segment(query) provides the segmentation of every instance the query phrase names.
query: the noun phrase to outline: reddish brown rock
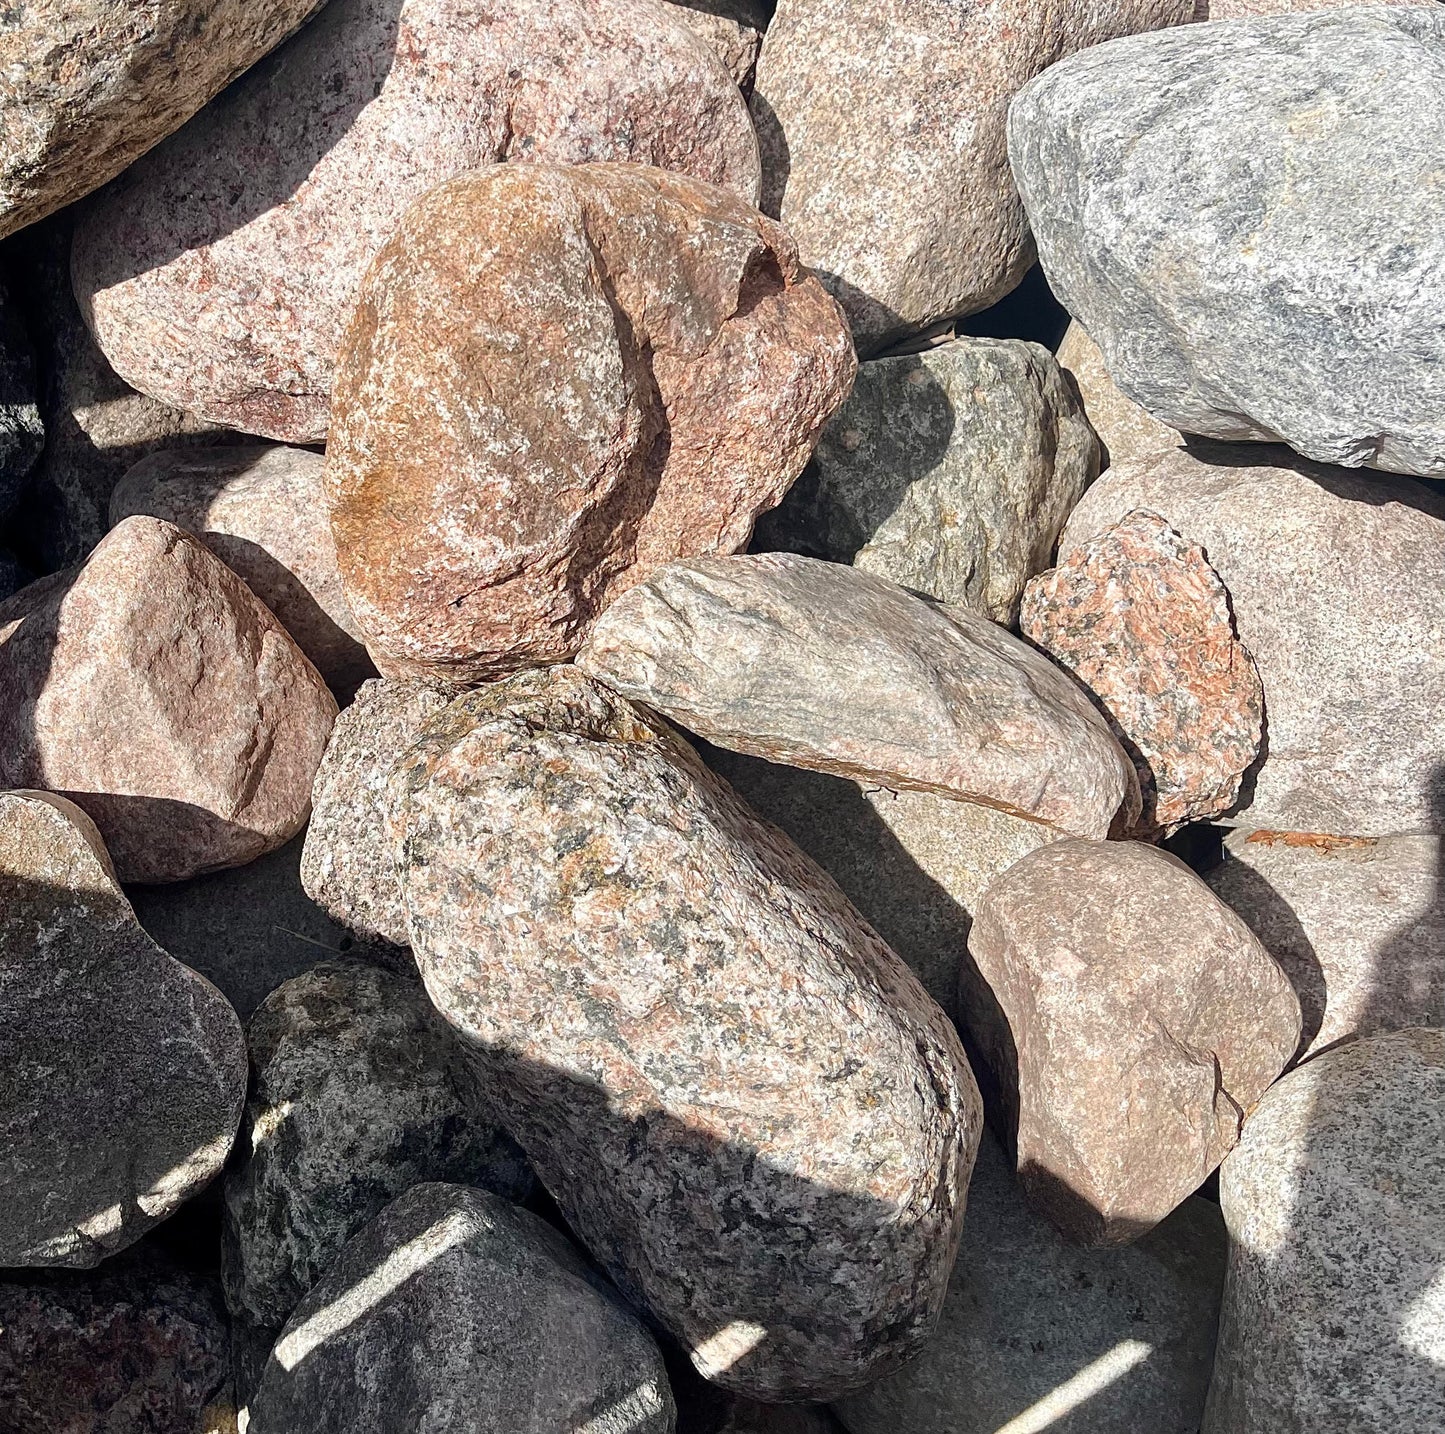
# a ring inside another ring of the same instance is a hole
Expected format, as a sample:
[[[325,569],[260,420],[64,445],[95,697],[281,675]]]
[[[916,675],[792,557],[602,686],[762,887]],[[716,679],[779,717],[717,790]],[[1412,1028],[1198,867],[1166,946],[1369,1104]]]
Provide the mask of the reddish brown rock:
[[[441,185],[412,208],[371,269],[338,363],[335,421],[326,477],[337,547],[350,604],[382,673],[414,672],[461,684],[572,656],[605,603],[663,562],[744,546],[757,513],[776,504],[808,460],[823,422],[846,396],[856,363],[841,312],[800,265],[787,235],[730,192],[687,178],[636,166],[499,166]]]
[[[1072,551],[1054,570],[1028,583],[1019,616],[1022,632],[1072,672],[1095,695],[1135,762],[1145,803],[1139,831],[1168,830],[1227,811],[1238,799],[1242,776],[1258,756],[1263,734],[1264,693],[1252,660],[1235,633],[1227,592],[1198,544],[1185,541],[1155,512],[1138,509]]]
[[[80,567],[40,580],[0,605],[0,687],[8,699],[0,712],[0,785],[36,787],[69,796],[97,822],[122,881],[176,881],[210,870],[242,864],[285,843],[306,822],[312,781],[337,709],[320,676],[245,584],[198,540],[158,518],[133,517],[116,527]]]
[[[961,985],[965,1020],[992,1071],[1026,1195],[1064,1234],[1084,1244],[1124,1244],[1151,1229],[1203,1182],[1238,1141],[1244,1118],[1294,1053],[1301,1033],[1300,1009],[1288,979],[1244,924],[1180,860],[1148,844],[1067,840],[1025,856],[992,884],[975,913]]]

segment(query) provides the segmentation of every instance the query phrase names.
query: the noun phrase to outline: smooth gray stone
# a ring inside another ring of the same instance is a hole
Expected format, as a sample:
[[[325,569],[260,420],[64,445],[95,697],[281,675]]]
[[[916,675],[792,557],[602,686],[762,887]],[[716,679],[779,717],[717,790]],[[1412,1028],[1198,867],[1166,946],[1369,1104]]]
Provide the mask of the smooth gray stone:
[[[1046,70],[1014,97],[1009,124],[1011,162],[1051,287],[1096,342],[1120,387],[1155,417],[1185,432],[1232,440],[1283,440],[1314,460],[1419,475],[1445,475],[1445,330],[1439,298],[1445,255],[1445,186],[1440,181],[1440,154],[1445,148],[1445,11],[1435,6],[1357,8],[1194,26],[1131,38],[1081,52]]]

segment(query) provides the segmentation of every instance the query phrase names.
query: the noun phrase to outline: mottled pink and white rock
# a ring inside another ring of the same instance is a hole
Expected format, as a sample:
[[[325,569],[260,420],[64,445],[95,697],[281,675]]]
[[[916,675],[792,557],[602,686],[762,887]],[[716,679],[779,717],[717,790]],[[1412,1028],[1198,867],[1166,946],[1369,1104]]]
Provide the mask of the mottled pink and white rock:
[[[281,845],[302,828],[309,809],[311,784],[337,709],[324,681],[246,584],[195,538],[159,519],[136,516],[114,528],[83,565],[29,585],[0,606],[0,688],[8,698],[0,714],[0,785],[37,787],[71,797],[97,823],[122,881],[165,882],[244,863]]]
[[[714,50],[732,75],[744,94],[751,93],[758,54],[768,21],[768,11],[762,0],[670,0],[688,27]]]
[[[348,692],[373,671],[344,597],[322,487],[323,456],[308,450],[266,445],[247,445],[188,450],[165,450],[148,455],[127,472],[109,501],[112,526],[137,513],[161,518],[200,537],[260,598],[335,691]]]
[[[458,698],[432,721],[394,779],[394,828],[413,948],[433,1002],[474,1045],[496,1110],[577,1232],[624,1292],[682,1342],[703,1375],[740,1394],[768,1401],[828,1399],[877,1377],[916,1352],[936,1320],[954,1258],[981,1117],[976,1088],[952,1025],[827,876],[775,829],[762,824],[665,726],[566,666],[519,676]]]
[[[384,675],[421,674],[461,685],[572,656],[605,603],[660,564],[682,556],[737,550],[747,542],[757,512],[775,505],[808,461],[823,423],[848,393],[856,361],[837,305],[803,268],[783,230],[726,190],[654,168],[629,165],[497,166],[440,186],[414,205],[370,269],[338,362],[335,418],[325,477],[342,573],[351,608]]]
[[[1067,668],[1096,696],[1135,762],[1144,799],[1139,833],[1165,831],[1227,811],[1238,799],[1242,777],[1258,756],[1263,736],[1263,690],[1252,660],[1236,635],[1226,591],[1198,545],[1184,540],[1156,513],[1138,509],[1071,552],[1057,568],[1028,583],[1020,612],[1020,631]]]
[[[1301,1029],[1300,1008],[1288,979],[1245,925],[1177,858],[1145,843],[1067,840],[1029,854],[994,881],[975,913],[961,985],[965,1021],[993,1076],[1026,1195],[1063,1233],[1083,1244],[1124,1244],[1151,1229],[1202,1183],[1238,1141],[1244,1118],[1295,1052]]]
[[[731,188],[751,202],[757,197],[758,152],[743,99],[723,64],[670,7],[647,0],[532,0],[499,8],[469,0],[335,0],[294,40],[203,111],[192,124],[128,171],[92,209],[76,233],[75,285],[100,346],[123,379],[157,399],[253,433],[298,443],[326,435],[333,360],[366,267],[415,198],[453,175],[497,162],[629,161],[679,170]]]
[[[1074,380],[1086,417],[1103,447],[1104,466],[1178,447],[1183,441],[1181,434],[1152,415],[1122,391],[1109,372],[1100,350],[1077,321],[1071,322],[1057,351],[1057,362]]]
[[[1138,817],[1138,790],[1134,767],[1085,693],[1073,680],[1007,630],[966,609],[930,604],[875,575],[789,553],[671,563],[616,603],[602,617],[577,662],[587,672],[720,746],[791,765],[974,801],[1078,835],[1104,837],[1122,806],[1126,822]]]

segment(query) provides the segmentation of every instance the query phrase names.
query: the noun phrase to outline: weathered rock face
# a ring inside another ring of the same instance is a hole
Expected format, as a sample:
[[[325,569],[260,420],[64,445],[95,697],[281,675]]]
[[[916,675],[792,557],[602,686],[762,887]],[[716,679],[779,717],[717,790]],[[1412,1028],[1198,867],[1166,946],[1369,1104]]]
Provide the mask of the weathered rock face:
[[[1419,1029],[1363,1039],[1309,1061],[1272,1087],[1246,1127],[1245,1139],[1221,1170],[1221,1201],[1232,1240],[1218,1351],[1204,1434],[1340,1434],[1364,1428],[1430,1434],[1440,1428],[1442,1352],[1445,1348],[1445,1189],[1440,1180],[1440,1152],[1445,1139],[1445,1033]]]
[[[762,0],[671,0],[689,29],[710,46],[722,61],[745,95],[751,92],[758,54],[768,21],[768,10]]]
[[[1157,511],[1184,539],[1200,545],[1227,590],[1240,639],[1254,659],[1263,686],[1268,726],[1268,752],[1256,770],[1252,796],[1237,809],[1253,826],[1342,834],[1445,831],[1436,776],[1445,764],[1445,732],[1437,717],[1445,695],[1445,592],[1418,578],[1445,562],[1445,504],[1418,484],[1315,467],[1280,450],[1261,452],[1258,466],[1242,466],[1239,450],[1205,450],[1198,454],[1181,450],[1111,469],[1087,492],[1066,527],[1059,551],[1064,561],[1075,547],[1139,507]]]
[[[1294,1053],[1300,1036],[1300,1007],[1284,974],[1243,923],[1181,861],[1147,844],[1068,841],[1053,844],[1020,860],[991,885],[974,915],[962,987],[965,1019],[998,1084],[1004,1121],[1017,1131],[1017,1164],[1027,1197],[1064,1233],[1082,1244],[1123,1244],[1150,1229],[1198,1187],[1236,1143],[1245,1116]]]
[[[347,596],[382,672],[417,671],[461,684],[573,655],[599,610],[623,589],[671,558],[742,548],[758,511],[775,505],[811,455],[820,426],[846,394],[856,365],[841,312],[816,281],[798,266],[791,243],[779,228],[725,190],[637,165],[497,167],[444,184],[413,207],[372,267],[339,361],[335,426],[325,474]],[[414,402],[417,383],[434,396],[426,406]]]
[[[195,534],[252,588],[334,690],[349,692],[373,670],[345,601],[322,489],[323,456],[308,450],[251,445],[190,450],[165,450],[148,455],[126,473],[109,500],[112,525],[139,513],[164,519]]]
[[[314,782],[312,811],[301,862],[301,881],[309,897],[363,941],[407,947],[410,937],[390,839],[386,827],[389,806],[386,788],[394,766],[416,739],[427,720],[448,704],[445,695],[418,683],[373,681],[362,684],[353,703],[339,716]]]
[[[1304,1022],[1304,1055],[1314,1054],[1345,1039],[1417,1026],[1445,1027],[1445,893],[1441,890],[1442,855],[1440,839],[1419,834],[1376,838],[1342,838],[1291,832],[1239,831],[1225,838],[1223,863],[1204,875],[1209,886],[1242,917],[1288,975],[1300,1000]]]
[[[194,123],[129,171],[91,211],[77,235],[74,267],[77,290],[102,349],[127,382],[164,401],[262,436],[300,443],[326,435],[333,359],[368,264],[417,196],[457,174],[506,160],[552,162],[629,161],[686,172],[756,199],[759,161],[744,102],[727,70],[670,7],[641,0],[544,0],[489,10],[470,0],[335,0],[290,44],[204,111]]]
[[[516,1434],[553,1434],[560,1429],[602,1434],[672,1434],[674,1410],[660,1352],[644,1326],[588,1268],[563,1238],[539,1218],[488,1193],[447,1184],[416,1186],[391,1204],[350,1243],[293,1316],[273,1354],[251,1410],[250,1434],[403,1434],[423,1428],[494,1429]]]
[[[1358,4],[1360,0],[1196,0],[1196,20],[1215,20],[1267,16],[1296,12],[1339,8],[1351,4]],[[1409,4],[1430,3],[1430,0],[1377,0],[1384,4]]]
[[[0,1189],[0,1265],[93,1265],[167,1216],[219,1172],[238,1126],[246,1085],[245,1053],[236,1014],[211,984],[171,958],[144,935],[117,884],[100,836],[85,814],[64,799],[24,791],[0,794],[0,1050]]]
[[[608,609],[579,658],[581,668],[715,743],[775,761],[883,783],[889,787],[938,791],[1081,834],[1104,836],[1122,803],[1137,815],[1137,783],[1132,766],[1083,691],[1043,657],[1000,627],[964,609],[936,607],[873,575],[789,553],[673,563]]]
[[[433,1002],[473,1043],[488,1075],[489,1094],[569,1222],[625,1292],[681,1341],[704,1376],[753,1399],[790,1400],[836,1396],[881,1375],[917,1350],[936,1318],[955,1248],[981,1115],[976,1090],[956,1035],[940,1010],[823,873],[777,831],[760,823],[676,736],[571,669],[560,667],[467,694],[434,719],[395,778],[397,847],[414,950]]]
[[[1422,475],[1445,475],[1445,340],[1433,294],[1434,277],[1445,262],[1445,192],[1437,182],[1437,155],[1445,141],[1445,11],[1434,5],[1321,12],[1143,36],[1069,58],[1032,81],[1010,108],[1010,156],[1052,288],[1098,345],[1123,391],[1173,428],[1223,439],[1282,440],[1315,460]]]
[[[1027,1208],[1001,1148],[986,1134],[971,1183],[968,1221],[939,1328],[918,1360],[839,1405],[836,1411],[851,1434],[997,1434],[1018,1418],[1017,1428],[1086,1429],[1090,1434],[1197,1434],[1212,1367],[1226,1251],[1225,1231],[1216,1206],[1190,1198],[1153,1231],[1125,1250],[1074,1249]],[[1082,1396],[1081,1425],[1061,1390],[1087,1371],[1097,1375]]]
[[[1067,515],[1099,470],[1098,444],[1053,359],[1037,345],[1014,341],[959,339],[923,353],[862,364],[852,395],[825,428],[812,464],[778,509],[762,520],[752,549],[786,549],[855,566],[942,601],[974,608],[1002,624],[1015,621],[1024,583],[1048,566]]]
[[[15,506],[23,490],[25,481],[45,442],[45,433],[36,401],[34,354],[15,305],[4,287],[0,285],[0,519],[7,517]]]
[[[847,309],[860,352],[872,352],[890,339],[949,317],[986,308],[1013,288],[1034,259],[1028,226],[1006,164],[1006,116],[1009,99],[1026,80],[1066,54],[1117,36],[1191,19],[1193,0],[1108,0],[1101,4],[1040,5],[1034,0],[996,0],[964,7],[947,0],[892,0],[862,8],[842,0],[781,0],[765,37],[752,104],[764,162],[764,209],[781,217],[809,266],[818,270]]]
[[[1073,379],[1087,420],[1102,446],[1103,466],[1179,447],[1183,439],[1179,432],[1158,420],[1122,392],[1109,371],[1097,346],[1076,320],[1070,323],[1057,352],[1057,363]]]
[[[183,0],[158,0],[140,5],[113,0],[34,0],[11,14],[0,42],[0,64],[8,78],[0,120],[0,238],[95,190],[173,131],[307,19],[325,0],[223,0],[220,4]]]
[[[1227,592],[1199,546],[1184,540],[1156,513],[1140,509],[1072,550],[1056,569],[1028,584],[1020,616],[1021,632],[1075,674],[1101,704],[1135,763],[1143,795],[1142,831],[1168,830],[1227,811],[1238,800],[1243,774],[1255,762],[1263,741],[1264,699],[1258,672],[1235,632]]]
[[[0,605],[0,684],[10,700],[0,712],[0,783],[57,791],[78,801],[100,828],[122,881],[163,882],[249,861],[289,840],[306,821],[311,783],[337,708],[319,675],[244,583],[195,538],[160,520],[135,516],[114,529],[81,568],[40,580]]]

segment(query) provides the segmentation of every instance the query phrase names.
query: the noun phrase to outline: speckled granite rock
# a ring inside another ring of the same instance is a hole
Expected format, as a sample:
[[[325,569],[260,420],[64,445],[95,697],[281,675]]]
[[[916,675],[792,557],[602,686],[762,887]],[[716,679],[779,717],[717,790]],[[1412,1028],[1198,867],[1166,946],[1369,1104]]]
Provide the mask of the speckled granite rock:
[[[1440,1426],[1445,1335],[1445,1187],[1439,1177],[1445,1137],[1445,1032],[1414,1030],[1370,1037],[1311,1060],[1272,1087],[1248,1124],[1243,1142],[1221,1171],[1221,1199],[1232,1242],[1218,1350],[1204,1434],[1352,1434],[1363,1429],[1395,1434],[1434,1434]]]
[[[209,1181],[222,1167],[238,1125],[246,1084],[245,1051],[235,1013],[211,984],[165,954],[141,930],[117,883],[100,836],[83,811],[61,798],[24,791],[0,794],[0,1051],[0,1189],[0,1266],[57,1264],[84,1267],[131,1243]]]
[[[756,199],[758,154],[744,102],[722,63],[670,7],[643,0],[534,0],[488,11],[470,0],[334,0],[298,37],[120,179],[81,224],[74,257],[76,285],[102,349],[126,381],[162,400],[253,433],[297,443],[326,435],[333,360],[366,268],[414,199],[450,177],[500,161],[632,161],[687,172]]]
[[[301,880],[307,894],[336,920],[365,942],[405,947],[409,942],[405,913],[386,824],[389,807],[386,789],[393,767],[417,738],[426,721],[446,705],[447,698],[432,688],[413,682],[369,681],[360,688],[353,703],[338,717],[313,786],[313,807],[301,863]]]
[[[259,445],[161,451],[148,455],[126,473],[109,500],[112,526],[137,513],[162,518],[195,534],[242,578],[274,615],[334,690],[349,692],[373,671],[344,598],[322,487],[323,456],[308,450]]]
[[[0,41],[0,66],[8,78],[0,112],[0,237],[26,226],[96,189],[174,130],[308,18],[325,0],[151,0],[141,5],[120,0],[30,0],[8,13]]]
[[[1318,461],[1445,477],[1445,337],[1433,291],[1445,254],[1445,191],[1438,182],[1437,154],[1445,143],[1445,9],[1430,4],[1327,11],[1146,35],[1069,58],[1047,70],[1018,95],[1010,110],[1010,156],[1051,287],[1094,339],[1123,391],[1171,427],[1222,439],[1282,440]]]
[[[953,1027],[832,882],[780,833],[760,823],[673,733],[570,668],[555,668],[468,693],[433,720],[394,780],[398,850],[414,951],[433,1002],[476,1046],[494,1103],[572,1226],[624,1292],[676,1337],[705,1376],[746,1397],[771,1401],[832,1398],[882,1374],[916,1351],[935,1321],[954,1254],[981,1116],[976,1089]]]
[[[950,317],[986,308],[1015,286],[1034,259],[1027,223],[1008,170],[1005,123],[1008,101],[1023,82],[1064,55],[1119,35],[1188,20],[1194,0],[1119,0],[1041,5],[1035,0],[993,0],[983,5],[960,5],[949,0],[887,0],[861,8],[847,0],[780,0],[759,59],[753,108],[764,164],[764,205],[796,238],[805,263],[818,270],[847,309],[861,353],[873,351],[890,339]]]
[[[1142,832],[1166,831],[1225,812],[1238,801],[1243,777],[1261,751],[1264,728],[1264,692],[1252,659],[1235,633],[1227,592],[1198,544],[1184,541],[1156,512],[1137,510],[1072,550],[1055,570],[1031,581],[1023,596],[1020,631],[1078,678],[1097,699],[1135,762],[1143,795]]]
[[[761,0],[670,0],[675,4],[684,23],[713,49],[732,75],[745,95],[751,92],[757,58],[769,16],[769,7]]]
[[[1003,624],[1015,621],[1024,583],[1048,566],[1067,515],[1099,470],[1098,444],[1053,359],[1036,344],[964,337],[923,353],[862,364],[852,394],[824,430],[813,462],[776,512],[763,517],[752,550],[785,549],[853,565],[936,599],[973,608]]]
[[[187,1270],[143,1247],[110,1260],[94,1273],[6,1274],[0,1285],[0,1427],[11,1434],[228,1434],[228,1360],[226,1318],[216,1280]]]
[[[1060,547],[1062,561],[1081,543],[1139,507],[1155,510],[1187,540],[1201,545],[1229,594],[1239,637],[1252,656],[1263,684],[1268,730],[1267,754],[1255,771],[1253,793],[1237,810],[1253,826],[1344,834],[1445,831],[1436,775],[1445,765],[1445,732],[1438,715],[1445,698],[1445,589],[1419,579],[1445,563],[1445,503],[1420,484],[1317,467],[1279,450],[1231,449],[1172,452],[1111,469],[1088,491],[1068,521]]]
[[[1225,838],[1223,863],[1204,874],[1213,891],[1241,916],[1290,977],[1300,1000],[1304,1021],[1305,1055],[1317,1052],[1349,1037],[1418,1026],[1445,1027],[1445,893],[1440,885],[1445,859],[1440,839],[1419,834],[1376,838],[1341,838],[1292,832],[1238,831]]]
[[[787,553],[675,562],[609,608],[579,658],[579,666],[629,697],[646,703],[712,742],[776,761],[905,788],[943,792],[1079,834],[1104,836],[1122,803],[1137,816],[1137,781],[1131,764],[1082,690],[1043,657],[995,624],[967,610],[930,605],[872,574]]]
[[[1124,1249],[1097,1250],[1072,1248],[1045,1222],[1029,1212],[1001,1148],[986,1134],[970,1187],[969,1217],[938,1331],[917,1360],[836,1407],[849,1434],[996,1434],[1006,1429],[1096,1434],[1197,1434],[1210,1378],[1226,1253],[1225,1231],[1216,1205],[1191,1198],[1136,1244]]]
[[[1067,1236],[1086,1244],[1124,1244],[1152,1228],[1203,1182],[1236,1143],[1245,1116],[1295,1052],[1300,1033],[1300,1007],[1284,974],[1243,923],[1182,862],[1150,845],[1069,840],[1046,847],[1015,864],[991,885],[974,915],[961,987],[966,1022],[1000,1089],[1002,1123],[1017,1134],[1017,1164],[1028,1199]]]
[[[0,713],[0,784],[41,787],[73,797],[99,826],[122,881],[170,881],[245,862],[281,845],[300,830],[309,810],[310,785],[337,710],[320,677],[245,584],[197,540],[161,520],[135,516],[112,531],[82,567],[38,581],[0,605],[0,682],[9,700]]]
[[[28,476],[45,442],[45,433],[37,404],[33,350],[17,309],[4,285],[0,283],[0,520],[8,516],[18,502]]]
[[[1155,418],[1121,391],[1106,367],[1102,354],[1079,323],[1071,321],[1057,352],[1057,362],[1074,381],[1086,417],[1102,447],[1103,466],[1181,446],[1182,434]]]
[[[1196,20],[1215,20],[1266,16],[1305,11],[1340,8],[1352,4],[1358,4],[1360,0],[1196,0]],[[1371,3],[1392,4],[1413,4],[1432,3],[1432,0],[1371,0]]]
[[[429,1183],[412,1189],[392,1203],[351,1242],[294,1314],[270,1361],[251,1411],[250,1434],[411,1434],[418,1429],[482,1429],[528,1434],[573,1430],[590,1434],[672,1434],[675,1413],[660,1354],[648,1331],[557,1232],[534,1215],[485,1192]]]
[[[841,313],[819,284],[799,267],[787,235],[728,191],[641,166],[496,166],[442,186],[414,205],[371,269],[338,362],[335,422],[325,476],[347,597],[382,672],[415,671],[465,685],[506,671],[570,658],[605,603],[663,561],[743,547],[758,512],[775,504],[805,465],[823,422],[846,394],[856,364]],[[415,404],[418,383],[433,395],[430,404]]]

